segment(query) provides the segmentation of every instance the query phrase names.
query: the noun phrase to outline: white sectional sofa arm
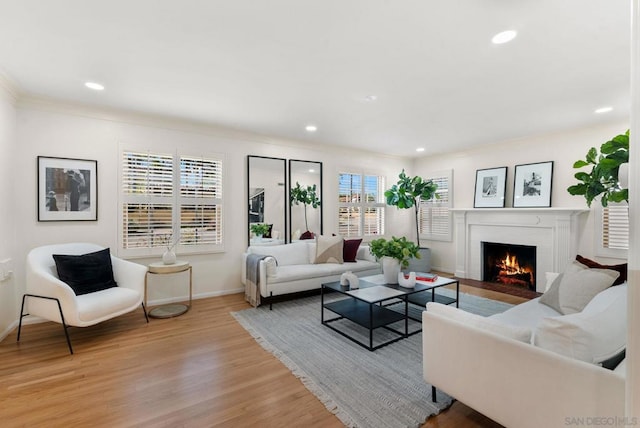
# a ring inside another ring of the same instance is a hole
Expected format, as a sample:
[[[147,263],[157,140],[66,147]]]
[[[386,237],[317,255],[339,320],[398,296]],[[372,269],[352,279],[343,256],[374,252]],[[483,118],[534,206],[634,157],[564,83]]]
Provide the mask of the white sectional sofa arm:
[[[573,359],[451,319],[440,314],[423,311],[423,374],[426,381],[474,409],[499,423],[508,427],[533,428],[567,426],[574,418],[619,417],[624,416],[624,402],[625,383],[624,376],[596,365]]]

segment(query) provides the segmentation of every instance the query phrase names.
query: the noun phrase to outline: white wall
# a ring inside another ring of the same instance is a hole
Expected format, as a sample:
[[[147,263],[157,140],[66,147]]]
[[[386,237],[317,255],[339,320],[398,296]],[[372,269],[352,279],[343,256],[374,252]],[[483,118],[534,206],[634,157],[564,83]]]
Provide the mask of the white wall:
[[[578,171],[573,169],[573,164],[576,160],[584,158],[590,147],[599,147],[604,142],[628,129],[628,123],[615,123],[571,131],[520,139],[449,154],[414,159],[412,174],[425,176],[432,172],[453,167],[453,184],[454,208],[473,208],[476,170],[481,169],[507,166],[506,207],[512,206],[515,165],[538,162],[553,161],[552,207],[565,207],[588,208],[583,197],[570,195],[565,189],[578,181],[572,176]],[[425,241],[424,245],[429,246],[432,250],[432,268],[448,272],[455,271],[455,242]],[[579,253],[587,257],[595,257],[595,241],[594,204],[590,213],[582,216],[580,229]],[[597,258],[604,261],[608,259]]]
[[[0,80],[0,261],[9,258],[15,258],[15,250],[14,246],[16,226],[15,221],[16,206],[15,197],[18,190],[23,190],[16,183],[20,183],[14,179],[15,168],[14,167],[15,155],[14,151],[15,141],[16,114],[13,97],[8,90],[4,88]],[[16,302],[16,284],[15,275],[0,283],[0,340],[6,336],[13,327],[19,312]]]
[[[178,257],[190,260],[193,266],[194,292],[196,298],[240,291],[241,255],[246,247],[247,208],[246,195],[246,155],[255,155],[318,161],[323,162],[324,190],[324,234],[337,233],[337,196],[332,198],[337,192],[339,165],[346,165],[352,168],[366,166],[394,179],[407,162],[406,159],[321,147],[201,126],[111,112],[99,112],[83,108],[25,100],[20,103],[17,112],[17,142],[12,183],[20,183],[12,211],[18,214],[15,229],[22,232],[16,250],[18,294],[22,295],[24,274],[24,260],[29,248],[59,242],[90,241],[109,246],[117,253],[118,231],[118,145],[173,146],[226,154],[225,225],[225,253],[219,253]],[[38,222],[36,207],[36,159],[38,155],[98,160],[98,222]],[[172,288],[170,282],[159,284],[151,299],[162,300],[186,296],[186,287]],[[401,214],[389,214],[388,234],[407,234]],[[135,259],[140,263],[148,263],[151,259]]]
[[[0,285],[0,328],[5,329],[17,318],[19,299],[24,289],[24,260],[29,248],[59,242],[90,241],[109,246],[117,252],[118,234],[118,145],[178,147],[226,154],[225,253],[185,256],[194,266],[194,296],[203,297],[240,291],[240,257],[246,246],[246,155],[254,155],[309,160],[323,162],[324,210],[324,234],[337,233],[337,199],[338,175],[339,171],[357,171],[379,173],[387,177],[387,187],[396,182],[399,171],[404,167],[411,175],[423,175],[449,168],[454,168],[454,208],[472,208],[476,169],[508,165],[507,200],[511,201],[514,166],[518,164],[555,160],[552,205],[556,207],[586,207],[583,198],[570,196],[565,189],[574,182],[572,163],[585,155],[589,147],[596,146],[626,129],[627,124],[622,123],[518,140],[447,155],[431,156],[410,160],[323,146],[317,146],[187,123],[63,105],[24,100],[15,108],[7,95],[0,102],[0,194],[4,203],[0,205],[0,258],[14,258],[15,277]],[[38,222],[36,204],[36,159],[38,155],[91,159],[98,160],[98,222]],[[386,236],[413,236],[413,211],[388,208]],[[432,264],[434,268],[450,272],[454,271],[455,257],[453,242],[427,241],[432,250]],[[581,229],[580,252],[586,256],[594,255],[593,215],[585,216]],[[170,280],[153,289],[152,300],[169,300],[186,296],[186,287],[172,287]],[[147,263],[155,259],[135,259],[140,263]],[[21,235],[14,239],[15,230]]]

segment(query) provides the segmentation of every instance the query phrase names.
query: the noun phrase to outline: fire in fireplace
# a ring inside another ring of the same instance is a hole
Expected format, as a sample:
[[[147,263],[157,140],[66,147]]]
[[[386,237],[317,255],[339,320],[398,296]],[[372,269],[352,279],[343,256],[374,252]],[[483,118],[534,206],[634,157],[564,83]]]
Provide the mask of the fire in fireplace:
[[[501,283],[518,287],[521,287],[536,291],[536,268],[536,247],[534,246],[507,244],[486,242],[482,242],[483,272],[483,280],[485,281]]]

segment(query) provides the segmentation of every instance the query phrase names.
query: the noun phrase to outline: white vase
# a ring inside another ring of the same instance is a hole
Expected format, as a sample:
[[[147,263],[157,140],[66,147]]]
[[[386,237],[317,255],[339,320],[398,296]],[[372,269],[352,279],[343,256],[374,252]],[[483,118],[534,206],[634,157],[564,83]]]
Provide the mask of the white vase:
[[[382,268],[385,281],[386,284],[398,284],[398,274],[400,271],[400,264],[399,260],[391,257],[386,256],[382,258]]]
[[[162,258],[163,263],[167,265],[174,264],[176,261],[176,255],[174,251],[172,250],[168,250],[163,253]]]

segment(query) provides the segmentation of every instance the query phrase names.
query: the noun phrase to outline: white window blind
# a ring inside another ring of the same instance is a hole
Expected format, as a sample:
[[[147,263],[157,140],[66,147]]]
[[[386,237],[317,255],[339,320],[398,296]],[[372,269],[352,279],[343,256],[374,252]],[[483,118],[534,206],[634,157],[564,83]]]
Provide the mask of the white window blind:
[[[207,251],[221,249],[223,242],[223,221],[222,213],[223,177],[222,160],[218,159],[170,154],[153,153],[140,151],[122,151],[122,213],[121,248],[125,255],[146,255],[160,253],[169,245],[179,239],[177,252]]]
[[[384,191],[384,177],[375,175],[339,172],[338,207],[338,231],[340,235],[347,237],[359,237],[384,235],[385,208]]]
[[[183,156],[180,159],[180,244],[192,246],[199,245],[222,245],[222,161],[216,160]]]
[[[430,177],[424,177],[430,179],[438,186],[436,192],[439,198],[427,201],[421,200],[418,219],[421,238],[435,240],[452,241],[452,215],[451,211],[452,205],[452,170],[434,174]]]
[[[602,208],[602,246],[604,249],[625,250],[629,249],[629,216],[628,205],[609,204],[608,206]]]

